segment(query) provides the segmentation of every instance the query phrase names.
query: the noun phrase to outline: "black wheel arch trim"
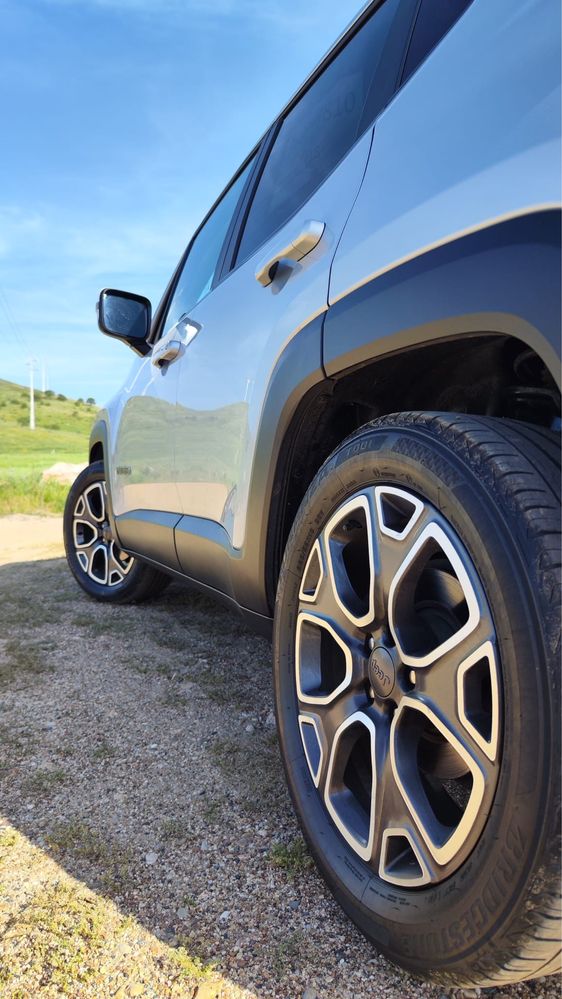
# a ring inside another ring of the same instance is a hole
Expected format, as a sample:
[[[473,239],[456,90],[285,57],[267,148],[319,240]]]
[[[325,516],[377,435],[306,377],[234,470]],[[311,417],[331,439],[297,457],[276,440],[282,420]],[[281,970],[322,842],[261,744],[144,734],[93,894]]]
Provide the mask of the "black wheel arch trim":
[[[532,212],[487,226],[424,253],[379,275],[337,301],[328,310],[324,327],[323,364],[327,375],[334,377],[388,354],[442,339],[481,333],[499,333],[516,337],[534,349],[543,361],[556,383],[560,387],[561,267],[560,208]]]

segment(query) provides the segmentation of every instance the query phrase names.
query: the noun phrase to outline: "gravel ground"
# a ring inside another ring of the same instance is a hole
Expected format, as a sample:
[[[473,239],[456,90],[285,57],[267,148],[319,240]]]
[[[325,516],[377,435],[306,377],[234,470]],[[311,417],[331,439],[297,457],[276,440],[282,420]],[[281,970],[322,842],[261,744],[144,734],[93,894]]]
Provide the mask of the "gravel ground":
[[[272,715],[268,642],[249,633],[234,615],[173,584],[159,602],[136,607],[103,607],[88,600],[75,585],[53,545],[54,517],[42,533],[40,517],[33,522],[33,544],[28,519],[6,518],[3,527],[12,549],[0,571],[0,995],[6,999],[67,995],[78,997],[174,996],[203,999],[379,999],[440,999],[444,991],[411,979],[376,953],[342,913],[311,866],[285,788]],[[560,996],[559,980],[550,979],[481,994],[506,999]]]

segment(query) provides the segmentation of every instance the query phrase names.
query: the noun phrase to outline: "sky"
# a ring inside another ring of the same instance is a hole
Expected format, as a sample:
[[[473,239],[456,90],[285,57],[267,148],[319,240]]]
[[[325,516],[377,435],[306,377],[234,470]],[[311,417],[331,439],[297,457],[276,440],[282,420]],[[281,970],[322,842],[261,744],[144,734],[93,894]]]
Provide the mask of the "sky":
[[[361,0],[169,0],[0,0],[0,107],[2,130],[0,153],[0,378],[26,384],[29,357],[37,359],[39,388],[44,365],[47,387],[66,395],[105,401],[118,391],[134,358],[127,346],[102,336],[96,326],[95,305],[100,288],[110,286],[145,294],[155,307],[192,233],[251,148],[359,8]]]

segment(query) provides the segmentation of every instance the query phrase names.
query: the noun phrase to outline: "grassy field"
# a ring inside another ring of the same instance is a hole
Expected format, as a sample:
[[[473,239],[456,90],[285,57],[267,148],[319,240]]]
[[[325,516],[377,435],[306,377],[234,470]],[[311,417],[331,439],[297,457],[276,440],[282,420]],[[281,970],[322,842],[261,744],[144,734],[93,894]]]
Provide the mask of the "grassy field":
[[[67,488],[56,483],[41,483],[41,473],[57,461],[80,463],[86,461],[89,432],[95,416],[96,407],[81,400],[71,400],[51,392],[35,392],[36,427],[33,431],[29,429],[29,392],[25,387],[0,379],[0,515],[19,512],[29,513],[48,512],[56,513],[62,510]]]

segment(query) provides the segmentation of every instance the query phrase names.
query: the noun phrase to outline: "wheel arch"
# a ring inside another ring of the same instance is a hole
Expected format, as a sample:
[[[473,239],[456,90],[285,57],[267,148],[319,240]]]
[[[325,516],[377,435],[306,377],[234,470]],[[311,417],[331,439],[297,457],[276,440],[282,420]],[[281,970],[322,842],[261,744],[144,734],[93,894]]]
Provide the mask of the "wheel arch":
[[[263,443],[264,420],[258,433],[257,454],[263,446],[274,461],[270,489],[262,508],[265,526],[262,568],[268,608],[272,610],[282,557],[292,522],[309,485],[325,459],[348,435],[369,420],[401,410],[434,410],[510,417],[547,426],[560,417],[559,333],[560,327],[560,211],[544,211],[503,222],[440,247],[369,282],[329,308],[323,320],[322,378],[308,385],[286,421],[282,411],[277,412],[277,437],[283,431],[277,447]],[[292,343],[292,366],[305,370],[298,357],[299,334]]]

